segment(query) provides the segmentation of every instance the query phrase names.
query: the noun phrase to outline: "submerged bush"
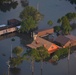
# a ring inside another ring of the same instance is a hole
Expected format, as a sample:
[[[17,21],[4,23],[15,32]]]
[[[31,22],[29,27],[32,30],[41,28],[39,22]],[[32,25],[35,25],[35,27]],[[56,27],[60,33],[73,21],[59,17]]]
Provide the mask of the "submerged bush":
[[[56,58],[54,57],[58,57],[59,60],[61,58],[68,55],[68,52],[69,48],[62,48],[58,50],[54,53],[53,57]],[[57,56],[55,56],[55,55],[56,55]]]
[[[53,61],[58,61],[58,59],[59,59],[57,55],[54,55],[52,58]]]

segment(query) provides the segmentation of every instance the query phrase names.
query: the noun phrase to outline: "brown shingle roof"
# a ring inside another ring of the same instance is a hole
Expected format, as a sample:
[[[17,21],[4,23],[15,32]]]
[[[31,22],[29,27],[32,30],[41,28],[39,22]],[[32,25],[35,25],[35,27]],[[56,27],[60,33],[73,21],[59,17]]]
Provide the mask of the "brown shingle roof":
[[[69,40],[70,42],[70,39],[62,35],[59,35],[54,41],[61,44],[61,45],[65,45]]]
[[[52,43],[42,38],[38,37],[37,37],[36,41],[37,39],[43,46],[45,43],[47,50],[51,45]]]
[[[40,37],[47,35],[47,34],[51,34],[54,33],[54,29],[52,28],[46,28],[48,29],[43,29],[35,31],[34,33],[38,35],[36,36],[42,36]]]
[[[52,44],[55,44],[53,43],[48,41],[42,38],[37,36],[36,39],[36,41],[34,41],[30,44],[26,45],[29,46],[31,48],[37,48],[44,45],[45,47],[46,45],[46,49],[49,49]]]
[[[50,29],[54,29],[52,28],[48,28],[44,29],[40,29],[35,31],[35,33],[42,32],[40,31],[45,31]]]

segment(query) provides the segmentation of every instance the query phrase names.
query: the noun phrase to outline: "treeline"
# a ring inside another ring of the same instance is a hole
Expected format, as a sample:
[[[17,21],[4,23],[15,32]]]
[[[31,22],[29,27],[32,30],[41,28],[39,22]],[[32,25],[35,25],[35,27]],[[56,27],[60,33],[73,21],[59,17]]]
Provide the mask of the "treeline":
[[[12,9],[15,9],[17,7],[18,3],[17,1],[11,0],[0,0],[0,10],[4,12],[9,11]]]
[[[75,19],[76,19],[76,13],[72,12],[74,13],[69,12],[71,13],[68,13],[64,16],[58,19],[57,22],[58,23],[60,23],[60,26],[55,26],[54,28],[56,33],[57,32],[62,31],[62,34],[69,34],[72,29],[72,26],[70,24],[71,21]]]

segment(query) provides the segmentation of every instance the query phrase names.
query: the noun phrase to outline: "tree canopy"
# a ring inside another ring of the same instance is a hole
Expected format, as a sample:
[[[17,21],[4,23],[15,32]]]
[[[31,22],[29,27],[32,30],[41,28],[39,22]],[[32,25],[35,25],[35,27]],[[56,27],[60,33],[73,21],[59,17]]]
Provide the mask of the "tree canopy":
[[[50,19],[48,22],[49,25],[52,25],[53,23]]]
[[[21,30],[20,28],[21,32],[27,32],[37,27],[37,24],[35,20],[30,16],[25,20],[22,20],[21,25]]]
[[[12,51],[12,53],[13,53],[17,56],[13,56],[10,60],[10,63],[11,67],[16,67],[21,64],[23,60],[24,60],[22,55],[20,55],[23,51],[23,49],[19,46],[15,47]]]
[[[75,18],[76,18],[76,13],[72,12],[74,13],[68,13],[64,16],[68,16],[67,17],[69,20],[70,21]]]
[[[61,27],[64,34],[68,34],[72,29],[69,22],[68,18],[65,16],[62,18],[62,23]]]
[[[65,15],[69,21],[71,21],[76,18],[76,13],[72,12],[70,12]],[[60,18],[57,20],[57,23],[61,23],[64,16]]]
[[[4,12],[9,11],[13,8],[14,10],[17,6],[18,4],[18,2],[14,0],[0,0],[0,10]]]
[[[54,30],[55,32],[59,32],[61,29],[61,27],[59,26],[54,26]]]
[[[23,49],[20,47],[18,46],[14,48],[12,52],[18,56],[23,52]]]
[[[10,59],[10,63],[12,67],[16,67],[22,63],[23,59],[23,57],[17,56],[19,57],[14,57]]]
[[[41,61],[42,59],[42,61],[49,57],[50,56],[47,49],[43,46],[37,48],[39,55]]]
[[[74,20],[75,18],[76,20],[76,13],[72,12],[74,13],[69,12],[71,13],[68,13],[64,16],[60,17],[62,18],[59,18],[57,22],[60,23],[61,23],[61,28],[63,33],[65,34],[69,34],[72,29],[72,25],[71,27],[70,22]]]
[[[25,31],[29,32],[30,30],[34,30],[37,26],[38,21],[42,19],[43,17],[43,16],[38,10],[31,6],[26,6],[20,14],[20,16],[18,16],[22,19],[21,28],[22,33],[23,32],[27,32]]]
[[[25,20],[29,17],[27,16],[32,16],[32,18],[36,21],[38,21],[42,19],[43,15],[38,11],[37,12],[37,8],[36,10],[35,8],[31,6],[26,6],[28,7],[25,7],[23,11],[20,13],[20,18],[23,20]]]

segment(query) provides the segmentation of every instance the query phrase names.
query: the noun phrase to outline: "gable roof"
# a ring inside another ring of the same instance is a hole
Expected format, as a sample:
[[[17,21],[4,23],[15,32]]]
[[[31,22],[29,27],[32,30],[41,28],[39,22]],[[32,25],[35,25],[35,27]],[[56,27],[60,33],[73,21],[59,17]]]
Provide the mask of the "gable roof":
[[[41,36],[42,37],[46,35],[54,33],[54,28],[46,28],[48,29],[43,29],[35,31],[34,33],[38,35],[36,36]]]
[[[61,44],[61,45],[65,45],[69,40],[70,42],[70,39],[62,35],[59,35],[54,41]]]
[[[31,47],[31,48],[37,48],[44,45],[46,47],[46,49],[49,49],[51,45],[53,45],[53,44],[55,45],[54,43],[48,41],[40,37],[39,37],[37,35],[36,40],[34,41],[30,44],[27,45],[28,47]],[[57,45],[56,45],[57,46]]]

